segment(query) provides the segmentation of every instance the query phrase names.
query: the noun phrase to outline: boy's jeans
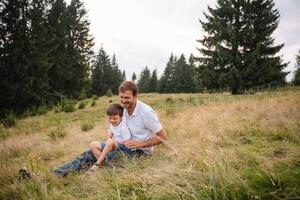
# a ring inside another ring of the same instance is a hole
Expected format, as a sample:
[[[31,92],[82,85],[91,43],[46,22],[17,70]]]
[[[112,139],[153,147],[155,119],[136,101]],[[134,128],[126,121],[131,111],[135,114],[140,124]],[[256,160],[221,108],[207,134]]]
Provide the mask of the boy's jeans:
[[[55,176],[65,176],[69,173],[73,171],[78,171],[83,169],[89,166],[94,164],[97,161],[93,154],[91,150],[87,150],[79,156],[77,157],[73,160],[68,162],[61,166],[52,171]],[[138,156],[144,153],[140,150],[131,151],[122,144],[118,144],[118,150],[116,151],[110,152],[106,157],[106,162],[108,162],[115,157],[120,153],[123,153],[127,155],[134,156]],[[101,143],[102,149],[104,148],[105,144],[106,143]]]

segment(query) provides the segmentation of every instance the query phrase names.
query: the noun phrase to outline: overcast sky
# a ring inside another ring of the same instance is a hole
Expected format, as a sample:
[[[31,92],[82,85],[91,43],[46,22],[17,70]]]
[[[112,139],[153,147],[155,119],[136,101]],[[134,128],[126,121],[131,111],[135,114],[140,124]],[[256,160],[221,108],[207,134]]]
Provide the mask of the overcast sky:
[[[170,55],[172,52],[176,55],[185,54],[187,58],[192,52],[195,56],[199,55],[197,49],[199,45],[196,40],[202,38],[203,32],[198,19],[203,19],[203,11],[207,13],[207,6],[215,6],[216,0],[85,0],[85,4],[91,24],[91,33],[95,39],[95,45],[94,50],[98,51],[102,43],[105,50],[110,56],[115,53],[119,65],[121,69],[126,71],[127,79],[131,78],[133,71],[139,76],[142,69],[147,65],[151,70],[157,69],[159,77],[162,74]],[[275,44],[285,44],[280,53],[285,61],[290,63],[286,71],[290,71],[295,69],[295,56],[300,48],[300,0],[275,0],[275,6],[279,9],[281,17],[279,26],[274,34]],[[291,80],[291,73],[287,78]]]

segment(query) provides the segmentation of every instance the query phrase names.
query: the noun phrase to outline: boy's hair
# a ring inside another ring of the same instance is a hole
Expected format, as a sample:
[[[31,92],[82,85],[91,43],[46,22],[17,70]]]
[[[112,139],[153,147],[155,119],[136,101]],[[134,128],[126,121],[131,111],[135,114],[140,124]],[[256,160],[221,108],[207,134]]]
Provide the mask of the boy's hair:
[[[138,88],[136,84],[132,81],[124,81],[120,84],[119,88],[119,92],[124,92],[128,90],[132,91],[133,96],[136,96],[138,92]]]
[[[111,105],[110,103],[106,110],[107,115],[110,116],[115,115],[119,115],[121,118],[123,115],[123,113],[124,109],[121,104],[116,103],[112,103]]]

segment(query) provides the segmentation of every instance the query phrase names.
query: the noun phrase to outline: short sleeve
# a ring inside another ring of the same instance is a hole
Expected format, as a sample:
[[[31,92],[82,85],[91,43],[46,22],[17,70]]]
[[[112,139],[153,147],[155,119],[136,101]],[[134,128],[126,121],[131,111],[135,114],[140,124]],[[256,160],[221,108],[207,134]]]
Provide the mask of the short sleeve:
[[[146,128],[148,129],[153,133],[158,133],[162,128],[162,126],[155,111],[153,110],[149,111],[148,111],[144,113],[144,119]]]

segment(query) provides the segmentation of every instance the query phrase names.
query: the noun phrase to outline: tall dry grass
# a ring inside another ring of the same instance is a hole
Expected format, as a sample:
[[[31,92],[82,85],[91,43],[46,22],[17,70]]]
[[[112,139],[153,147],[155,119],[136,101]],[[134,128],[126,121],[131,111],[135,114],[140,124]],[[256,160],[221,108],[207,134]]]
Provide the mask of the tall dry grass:
[[[50,172],[52,168],[68,161],[88,148],[90,142],[94,140],[105,140],[104,134],[108,126],[104,110],[110,98],[104,97],[98,99],[95,107],[87,106],[85,109],[63,115],[69,133],[63,138],[52,141],[47,135],[53,128],[46,115],[37,117],[28,118],[19,122],[16,128],[2,130],[8,132],[8,138],[1,140],[0,155],[1,160],[0,183],[0,199],[291,199],[300,198],[300,89],[269,92],[252,95],[232,96],[228,94],[141,94],[140,99],[155,108],[169,136],[168,141],[163,145],[157,146],[154,155],[138,159],[122,158],[112,166],[103,168],[92,177],[87,176],[83,173],[74,173],[65,178],[53,177]],[[18,180],[18,169],[24,166],[38,175],[27,181]],[[83,132],[80,127],[82,120],[93,119],[96,125],[91,131]],[[118,97],[112,97],[113,101],[118,101]]]

